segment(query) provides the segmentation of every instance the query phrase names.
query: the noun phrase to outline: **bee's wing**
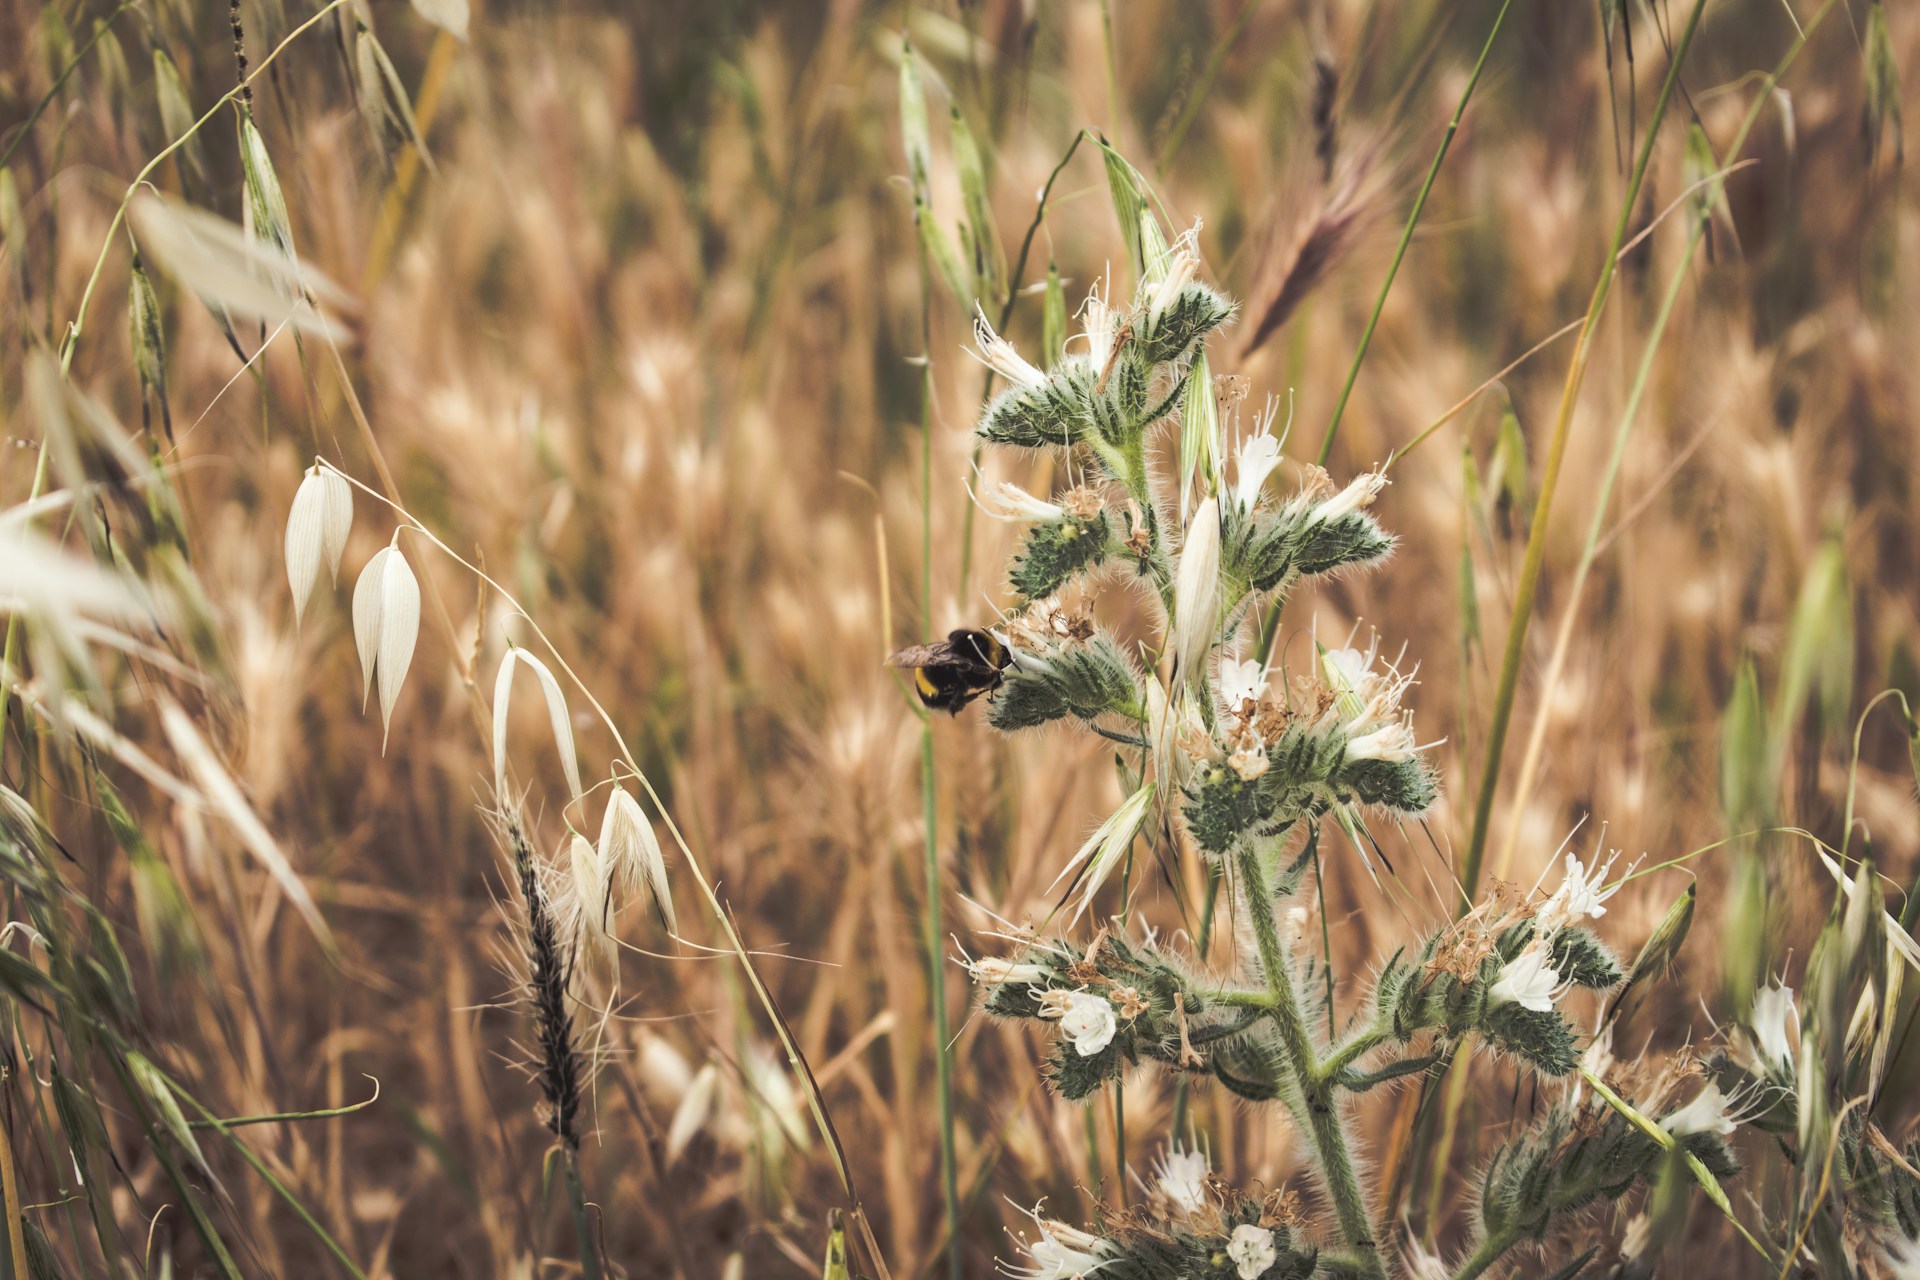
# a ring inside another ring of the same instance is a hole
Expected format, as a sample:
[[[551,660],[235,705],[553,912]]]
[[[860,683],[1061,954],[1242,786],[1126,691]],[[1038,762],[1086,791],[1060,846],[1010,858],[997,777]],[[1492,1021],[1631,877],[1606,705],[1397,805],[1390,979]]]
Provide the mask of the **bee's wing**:
[[[932,645],[910,646],[896,651],[887,658],[887,666],[903,668],[913,668],[951,660],[952,655],[947,645]]]

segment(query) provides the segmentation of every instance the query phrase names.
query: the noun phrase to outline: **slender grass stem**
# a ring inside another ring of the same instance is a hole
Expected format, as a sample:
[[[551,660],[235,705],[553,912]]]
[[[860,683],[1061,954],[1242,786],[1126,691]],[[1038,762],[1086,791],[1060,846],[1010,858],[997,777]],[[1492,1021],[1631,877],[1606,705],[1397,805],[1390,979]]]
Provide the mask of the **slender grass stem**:
[[[960,1209],[956,1153],[949,1022],[945,991],[940,892],[936,761],[931,717],[921,718],[921,776],[923,800],[925,892],[924,929],[929,1008],[934,1045],[940,1141],[939,1153],[948,1271],[953,1280],[961,1280],[962,1259],[959,1247]],[[920,251],[921,309],[923,359],[921,387],[922,498],[922,634],[933,636],[932,463],[931,268],[922,238]],[[930,216],[923,203],[916,208],[916,216]]]
[[[4,1117],[0,1115],[0,1196],[4,1197],[4,1210],[6,1214],[7,1238],[12,1275],[25,1278],[28,1274],[21,1214],[21,1204],[11,1144],[11,1136],[5,1126]]]
[[[0,168],[5,168],[68,79],[120,16],[134,6],[133,0],[124,0],[113,11],[97,21],[94,32],[76,52],[26,118],[16,126],[4,152],[0,152]]]
[[[564,1178],[571,1214],[575,1227],[583,1280],[602,1280],[602,1269],[578,1168],[578,1153],[572,1147],[562,1145],[562,1159]]]
[[[1163,179],[1174,155],[1179,149],[1205,101],[1227,58],[1237,44],[1263,0],[1246,0],[1235,20],[1215,43],[1198,77],[1186,90],[1186,96],[1179,113],[1157,152],[1155,160],[1155,176]]]
[[[1542,701],[1550,697],[1566,661],[1586,582],[1601,547],[1605,519],[1624,459],[1628,441],[1672,312],[1710,223],[1712,209],[1723,191],[1728,171],[1724,169],[1705,184],[1683,253],[1674,269],[1647,337],[1629,394],[1616,425],[1613,446],[1595,503],[1586,539],[1567,594],[1542,686]],[[1726,153],[1728,163],[1736,162],[1762,110],[1772,99],[1773,90],[1837,0],[1829,0],[1804,27],[1753,100]],[[1548,718],[1535,717],[1514,791],[1514,807],[1523,808],[1531,794],[1543,756]],[[1506,879],[1517,847],[1519,826],[1513,825],[1504,839],[1494,875]]]
[[[1317,464],[1324,466],[1328,460],[1350,396],[1396,276],[1424,207],[1500,29],[1513,0],[1503,0],[1446,129],[1407,219],[1386,276],[1366,325],[1316,458]]]
[[[206,125],[225,105],[240,95],[294,40],[348,0],[331,0],[321,9],[290,32],[268,53],[242,82],[221,96],[205,113],[144,165],[127,189],[115,211],[58,355],[62,374],[68,373],[78,341],[82,334],[89,305],[130,202],[147,178],[174,152]],[[17,611],[8,618],[4,648],[5,670],[17,670],[21,616]],[[41,494],[47,469],[49,440],[42,432],[28,505]],[[0,768],[4,767],[6,728],[12,690],[0,682]],[[22,528],[30,528],[30,520]]]
[[[1462,912],[1471,908],[1483,865],[1493,800],[1497,787],[1535,595],[1542,567],[1553,501],[1570,436],[1574,405],[1591,355],[1594,336],[1618,270],[1618,256],[1648,170],[1661,123],[1702,16],[1706,0],[1694,1],[1651,115],[1646,137],[1626,192],[1565,381],[1532,520],[1520,578],[1517,584],[1465,863],[1460,879]]]
[[[1050,173],[1040,192],[1033,217],[1024,234],[1019,252],[1007,281],[1007,291],[997,318],[996,332],[1004,334],[1009,324],[1034,241],[1043,223],[1054,185],[1088,134],[1084,128],[1078,132]],[[963,596],[967,593],[970,578],[975,520],[975,505],[969,501],[962,514],[961,558],[958,592]],[[982,455],[982,443],[976,439],[971,454],[970,474],[978,472]],[[994,374],[988,370],[982,392],[983,402],[993,394]]]

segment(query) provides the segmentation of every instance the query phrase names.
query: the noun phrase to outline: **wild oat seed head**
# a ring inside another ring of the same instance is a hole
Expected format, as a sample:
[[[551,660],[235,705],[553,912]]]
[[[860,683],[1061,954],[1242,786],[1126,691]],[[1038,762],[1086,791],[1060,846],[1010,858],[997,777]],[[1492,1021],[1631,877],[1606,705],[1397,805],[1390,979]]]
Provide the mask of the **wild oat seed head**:
[[[351,526],[352,514],[352,491],[345,478],[317,460],[300,483],[290,508],[284,543],[287,570],[298,625],[306,603],[316,583],[320,565],[324,561],[335,584]]]
[[[354,634],[363,674],[363,705],[377,675],[383,724],[383,754],[393,711],[412,660],[419,629],[420,597],[418,582],[398,547],[398,530],[394,542],[371,557],[357,581],[353,599]]]

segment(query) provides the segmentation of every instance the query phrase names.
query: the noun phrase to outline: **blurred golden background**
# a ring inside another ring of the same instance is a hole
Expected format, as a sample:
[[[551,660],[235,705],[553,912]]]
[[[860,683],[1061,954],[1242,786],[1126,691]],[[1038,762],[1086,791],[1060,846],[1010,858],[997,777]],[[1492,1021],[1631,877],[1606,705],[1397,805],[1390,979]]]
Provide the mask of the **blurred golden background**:
[[[409,541],[427,618],[383,754],[377,714],[360,712],[347,583],[294,620],[281,545],[290,501],[315,454],[398,502],[512,593],[607,710],[725,901],[820,1088],[884,1264],[902,1279],[936,1267],[944,1231],[926,961],[920,726],[884,656],[897,646],[992,619],[1014,530],[966,513],[984,370],[964,352],[972,303],[923,275],[897,104],[903,27],[924,69],[933,124],[932,212],[949,235],[965,216],[948,111],[958,107],[982,150],[996,232],[1009,262],[1076,131],[1094,128],[1134,161],[1244,316],[1213,345],[1213,367],[1283,401],[1290,459],[1312,461],[1417,192],[1500,5],[1352,0],[478,5],[464,40],[404,6],[335,7],[273,57],[251,94],[302,259],[355,294],[339,369],[321,344],[280,335],[248,369],[193,291],[157,274],[170,429],[143,391],[128,322],[123,186],[178,134],[157,53],[197,118],[235,85],[229,14],[212,6],[0,3],[0,145],[5,147],[0,493],[25,500],[42,431],[24,391],[33,351],[60,349],[101,259],[70,379],[146,441],[177,489],[187,557],[215,628],[193,709],[338,935],[330,960],[261,870],[215,851],[138,779],[124,789],[191,925],[166,923],[51,735],[8,720],[7,785],[36,792],[86,894],[121,929],[153,1056],[223,1116],[308,1111],[380,1098],[352,1115],[246,1130],[257,1155],[369,1275],[573,1275],[575,1248],[525,1068],[531,1031],[514,998],[511,872],[493,832],[487,693],[505,641],[529,632],[456,561]],[[1898,121],[1920,35],[1913,9],[1843,1],[1812,35],[1738,156],[1720,154],[1813,4],[1710,3],[1663,128],[1571,427],[1488,845],[1486,873],[1531,887],[1566,841],[1660,864],[1769,823],[1871,847],[1897,916],[1920,863],[1909,733],[1892,703],[1855,722],[1883,688],[1920,696],[1914,265],[1920,232]],[[1328,844],[1330,940],[1354,986],[1409,931],[1451,911],[1522,554],[1573,340],[1565,335],[1483,385],[1584,312],[1680,18],[1664,4],[1522,4],[1508,14],[1387,298],[1328,467],[1344,483],[1468,402],[1394,465],[1375,513],[1402,544],[1385,569],[1297,596],[1281,623],[1281,647],[1374,632],[1420,674],[1409,699],[1446,791],[1426,823],[1380,833],[1394,883],[1377,889],[1343,841]],[[619,1002],[577,1024],[601,1062],[583,1117],[582,1176],[606,1260],[626,1276],[815,1274],[842,1184],[758,999],[669,845],[682,943],[638,903],[620,917]],[[995,918],[1038,922],[1059,866],[1119,797],[1098,738],[995,735],[977,710],[934,723],[943,951],[997,952]],[[965,1275],[988,1276],[1026,1205],[1077,1222],[1116,1181],[1110,1116],[1049,1097],[1030,1034],[970,1017],[965,969],[947,963]],[[1808,841],[1785,835],[1720,847],[1623,891],[1599,928],[1628,957],[1696,874],[1699,918],[1676,975],[1634,1014],[1615,1049],[1702,1037],[1726,1010],[1723,955],[1756,953],[1795,973],[1834,892]],[[1073,304],[1127,258],[1096,149],[1083,144],[1054,184],[1005,331],[1036,348],[1049,263]],[[210,1201],[243,1274],[316,1275],[334,1265],[282,1195],[207,1137]],[[1512,1071],[1482,1060],[1447,1150],[1425,1149],[1413,1225],[1458,1239],[1476,1167],[1517,1102]],[[105,1171],[132,1267],[148,1231],[192,1274],[201,1253],[123,1108],[104,1100],[119,1168]],[[1204,1091],[1195,1103],[1217,1169],[1240,1183],[1288,1184],[1305,1156],[1287,1128]],[[17,1007],[9,1019],[8,1124],[27,1201],[78,1195],[22,1073],[43,1035]],[[153,185],[238,221],[246,199],[229,109],[152,171]],[[543,853],[574,826],[543,710],[526,694],[513,715],[514,764]],[[1570,591],[1647,335],[1676,270],[1682,283],[1636,410],[1585,591]],[[1127,1090],[1128,1161],[1144,1173],[1165,1134],[1172,1091],[1146,1075]],[[308,0],[247,0],[235,9],[255,67],[316,10]],[[388,544],[394,512],[360,492],[343,575]],[[129,740],[160,741],[133,663],[107,679]],[[1714,159],[1738,168],[1689,262],[1687,209]],[[71,1206],[40,1217],[69,1269],[105,1265]],[[586,785],[605,780],[617,743],[571,698]],[[1778,754],[1728,743],[1743,668]],[[1164,877],[1137,888],[1163,931],[1189,924]],[[1689,1246],[1715,1276],[1731,1235],[1706,1211]],[[357,39],[375,33],[431,158]],[[1900,1055],[1880,1115],[1911,1114],[1911,1055]],[[1757,865],[1768,913],[1755,920],[1732,871]],[[1411,1090],[1369,1124],[1384,1160]],[[377,465],[341,388],[344,369],[385,461]],[[1249,351],[1254,324],[1286,291],[1284,323]],[[1557,680],[1545,679],[1565,612],[1571,636]]]

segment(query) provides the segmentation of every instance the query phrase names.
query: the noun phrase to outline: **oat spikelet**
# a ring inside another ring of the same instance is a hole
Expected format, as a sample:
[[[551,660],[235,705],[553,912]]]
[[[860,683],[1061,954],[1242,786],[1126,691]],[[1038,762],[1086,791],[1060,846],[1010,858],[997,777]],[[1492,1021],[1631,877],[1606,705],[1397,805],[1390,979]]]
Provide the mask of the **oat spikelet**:
[[[1342,172],[1331,176],[1321,185],[1324,193],[1310,218],[1296,228],[1289,241],[1276,234],[1269,246],[1284,246],[1278,251],[1263,255],[1270,264],[1256,277],[1270,283],[1255,292],[1270,299],[1257,313],[1260,319],[1251,328],[1241,358],[1251,355],[1282,327],[1308,295],[1324,281],[1357,244],[1380,210],[1380,184],[1374,180],[1373,155],[1368,151],[1349,159]]]

